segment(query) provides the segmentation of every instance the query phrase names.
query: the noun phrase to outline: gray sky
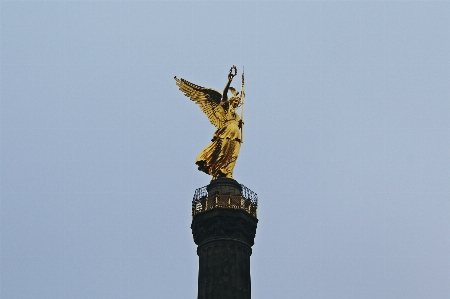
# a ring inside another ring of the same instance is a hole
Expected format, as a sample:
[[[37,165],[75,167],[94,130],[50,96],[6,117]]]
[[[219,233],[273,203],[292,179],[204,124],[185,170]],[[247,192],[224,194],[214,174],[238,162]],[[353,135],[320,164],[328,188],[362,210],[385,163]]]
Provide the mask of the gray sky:
[[[251,260],[252,298],[395,299],[447,298],[450,291],[450,1],[241,2],[1,1],[1,276],[0,295],[1,299],[120,298],[196,298],[198,259],[190,228],[193,190],[208,184],[210,177],[196,170],[195,157],[211,138],[215,129],[197,107],[178,90],[173,79],[175,75],[202,86],[223,90],[231,64],[246,69],[245,139],[235,170],[235,178],[259,195],[259,223]]]

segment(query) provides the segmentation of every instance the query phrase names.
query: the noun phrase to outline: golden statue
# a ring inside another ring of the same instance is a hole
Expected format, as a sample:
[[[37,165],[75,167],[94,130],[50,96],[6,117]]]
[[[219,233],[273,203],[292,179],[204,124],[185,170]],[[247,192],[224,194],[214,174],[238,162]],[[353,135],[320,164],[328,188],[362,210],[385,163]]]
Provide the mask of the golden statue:
[[[237,68],[233,65],[230,70],[227,83],[222,94],[216,90],[199,86],[182,79],[174,78],[180,90],[193,101],[200,106],[200,108],[207,116],[209,120],[217,129],[214,134],[210,144],[203,149],[197,157],[196,162],[199,170],[211,175],[213,180],[220,177],[233,178],[233,171],[239,152],[243,134],[243,122],[236,111],[237,108],[242,105],[242,110],[241,114],[243,117],[244,87],[244,73],[242,73],[242,88],[241,95],[230,85],[237,72]],[[228,91],[231,91],[232,97],[228,99]]]

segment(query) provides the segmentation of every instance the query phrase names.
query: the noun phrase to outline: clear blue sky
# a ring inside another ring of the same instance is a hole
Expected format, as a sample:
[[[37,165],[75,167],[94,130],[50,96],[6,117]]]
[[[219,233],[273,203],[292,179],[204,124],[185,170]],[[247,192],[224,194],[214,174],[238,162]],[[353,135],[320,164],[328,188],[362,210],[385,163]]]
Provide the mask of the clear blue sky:
[[[259,225],[251,260],[252,298],[364,299],[445,299],[450,293],[450,1],[217,2],[75,1],[1,1],[1,265],[0,298],[10,299],[196,298],[198,259],[190,228],[193,190],[209,183],[209,177],[197,171],[194,164],[197,153],[208,143],[215,129],[197,107],[176,88],[174,75],[203,86],[223,90],[231,64],[246,70],[245,140],[235,170],[235,178],[259,194]]]

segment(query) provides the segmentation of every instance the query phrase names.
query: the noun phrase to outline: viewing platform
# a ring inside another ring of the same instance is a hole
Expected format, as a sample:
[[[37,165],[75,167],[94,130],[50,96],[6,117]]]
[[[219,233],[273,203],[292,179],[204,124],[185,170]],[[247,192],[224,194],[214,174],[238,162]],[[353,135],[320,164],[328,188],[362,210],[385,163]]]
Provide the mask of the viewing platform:
[[[252,191],[243,185],[232,179],[226,178],[219,178],[212,181],[209,185],[196,189],[192,203],[192,216],[214,209],[220,208],[229,209],[238,209],[243,210],[257,219],[257,207],[258,201],[257,194]]]

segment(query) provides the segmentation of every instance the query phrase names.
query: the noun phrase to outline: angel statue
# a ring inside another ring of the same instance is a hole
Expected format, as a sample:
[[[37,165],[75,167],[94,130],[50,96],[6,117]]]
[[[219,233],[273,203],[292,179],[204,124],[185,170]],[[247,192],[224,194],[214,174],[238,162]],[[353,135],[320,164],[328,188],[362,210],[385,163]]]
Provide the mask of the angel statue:
[[[222,177],[233,178],[233,171],[239,152],[242,141],[242,137],[243,122],[240,118],[236,110],[243,102],[245,94],[243,90],[244,82],[244,74],[242,74],[242,90],[241,95],[230,85],[237,72],[237,68],[233,65],[230,70],[227,83],[222,94],[216,90],[199,86],[182,79],[174,78],[180,90],[193,101],[200,106],[200,108],[207,116],[209,120],[217,129],[214,134],[210,144],[203,149],[196,158],[196,162],[198,169],[212,176],[212,180]],[[228,91],[231,91],[232,96],[228,99]]]

